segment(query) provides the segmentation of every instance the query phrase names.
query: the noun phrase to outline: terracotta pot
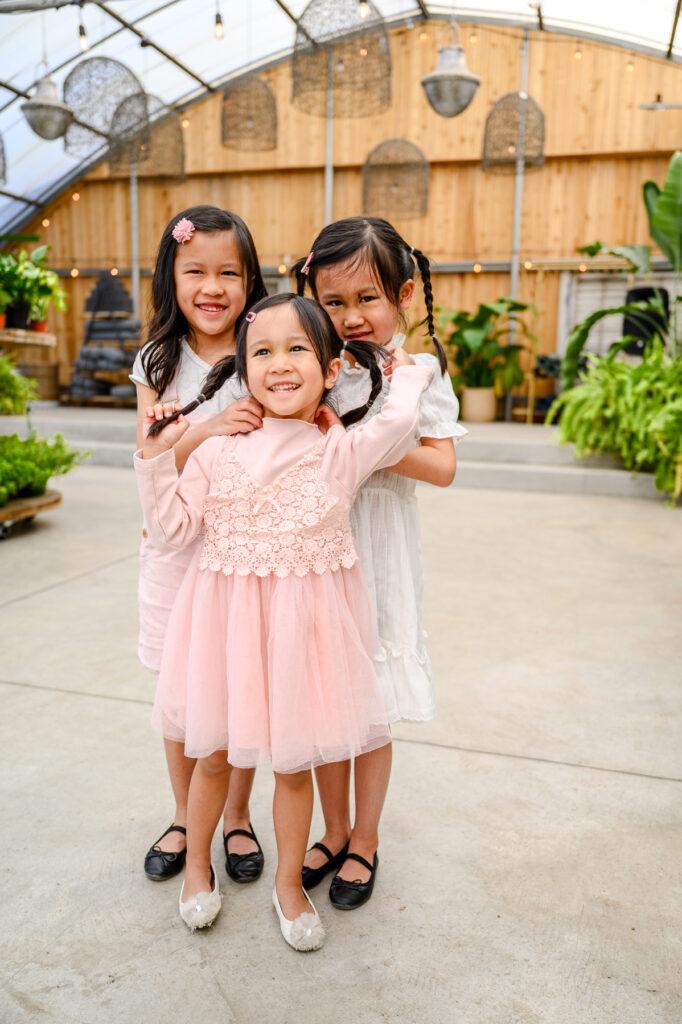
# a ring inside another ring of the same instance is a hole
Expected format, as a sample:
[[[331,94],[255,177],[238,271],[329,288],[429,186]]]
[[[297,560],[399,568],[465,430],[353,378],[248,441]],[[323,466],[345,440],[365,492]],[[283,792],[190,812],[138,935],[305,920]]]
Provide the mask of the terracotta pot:
[[[6,314],[7,313],[4,312],[0,313],[0,329],[4,329],[5,328],[6,320]]]
[[[36,320],[31,320],[29,324],[29,329],[36,332],[47,333],[48,329],[48,323],[47,319],[38,321]]]
[[[461,420],[472,422],[490,422],[495,420],[496,412],[496,399],[494,387],[484,388],[473,388],[463,387],[461,397]]]

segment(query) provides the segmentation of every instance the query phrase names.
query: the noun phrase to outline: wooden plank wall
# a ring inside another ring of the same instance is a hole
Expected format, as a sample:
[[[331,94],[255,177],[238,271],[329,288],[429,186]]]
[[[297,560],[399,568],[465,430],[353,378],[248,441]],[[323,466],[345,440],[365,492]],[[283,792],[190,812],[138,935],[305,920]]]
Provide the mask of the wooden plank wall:
[[[670,102],[682,100],[682,69],[662,60],[635,54],[629,71],[630,54],[625,49],[543,33],[530,33],[529,92],[544,112],[546,121],[545,167],[527,172],[523,198],[522,258],[529,261],[571,258],[577,246],[598,238],[614,244],[649,241],[640,183],[649,178],[662,182],[668,160],[680,141],[681,111],[644,112],[638,106],[660,94]],[[483,78],[471,107],[454,119],[439,118],[428,105],[418,80],[435,66],[443,24],[432,22],[391,31],[393,97],[390,109],[380,116],[334,121],[334,218],[362,213],[362,163],[379,141],[402,136],[419,146],[432,166],[429,212],[423,219],[391,218],[402,235],[437,262],[510,260],[514,187],[512,175],[484,171],[480,165],[485,120],[495,101],[520,86],[522,32],[501,26],[462,25],[469,66]],[[275,265],[306,253],[323,222],[325,122],[291,106],[291,65],[288,61],[261,73],[276,93],[280,138],[275,151],[251,153],[223,148],[220,137],[221,95],[210,96],[184,111],[187,179],[183,184],[140,180],[139,191],[141,263],[147,271],[153,267],[156,246],[166,221],[179,209],[202,201],[234,209],[250,224],[263,265]],[[61,196],[27,227],[37,230],[51,246],[54,266],[79,269],[130,266],[129,194],[126,179],[112,179],[106,162]],[[507,273],[438,274],[433,284],[438,304],[468,309],[510,291]],[[67,380],[82,337],[84,300],[95,279],[81,276],[65,279],[71,305],[67,314],[51,314],[50,327],[58,332],[62,380]],[[544,274],[539,325],[542,352],[555,350],[558,274]],[[520,297],[532,302],[538,291],[535,271],[521,273]],[[150,279],[142,278],[142,300],[146,304]],[[41,228],[42,217],[49,217],[49,227]]]

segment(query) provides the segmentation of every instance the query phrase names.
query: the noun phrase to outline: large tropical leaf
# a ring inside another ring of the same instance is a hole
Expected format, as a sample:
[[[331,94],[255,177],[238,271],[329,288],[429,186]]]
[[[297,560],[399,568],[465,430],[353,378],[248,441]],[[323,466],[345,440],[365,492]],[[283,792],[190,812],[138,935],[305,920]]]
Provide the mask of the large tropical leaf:
[[[676,272],[680,272],[682,268],[682,152],[676,151],[670,162],[664,185],[654,209],[651,222],[658,236],[664,236],[668,243],[670,253],[665,253],[671,261]]]
[[[574,384],[577,376],[581,354],[590,332],[594,325],[606,316],[635,314],[643,310],[651,309],[651,304],[646,302],[637,302],[615,307],[598,310],[589,316],[582,322],[574,327],[567,338],[566,351],[561,364],[560,382],[563,389],[571,388]]]

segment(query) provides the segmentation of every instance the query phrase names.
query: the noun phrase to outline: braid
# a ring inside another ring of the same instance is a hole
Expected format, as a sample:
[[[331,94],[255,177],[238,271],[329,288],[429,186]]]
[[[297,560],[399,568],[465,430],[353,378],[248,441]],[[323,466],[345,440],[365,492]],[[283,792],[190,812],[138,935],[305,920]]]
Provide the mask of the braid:
[[[301,258],[290,268],[290,272],[295,275],[297,284],[297,292],[298,296],[304,296],[305,292],[306,276],[301,272],[306,262],[306,258]]]
[[[180,415],[187,415],[198,407],[204,402],[210,400],[224,384],[235,373],[235,355],[230,355],[217,362],[212,368],[207,376],[200,394],[181,409],[162,419],[153,423],[148,432],[148,436],[155,437],[169,424],[177,420]]]
[[[447,371],[447,358],[444,350],[436,335],[433,308],[433,292],[428,258],[418,249],[412,247],[412,253],[417,263],[421,275],[427,314],[426,318],[429,335],[434,345],[442,374]]]
[[[349,411],[341,417],[342,424],[347,427],[363,419],[382,390],[382,375],[379,360],[388,357],[388,352],[370,343],[359,340],[351,340],[346,343],[345,347],[358,363],[369,371],[371,384],[370,394],[367,401],[363,406]]]

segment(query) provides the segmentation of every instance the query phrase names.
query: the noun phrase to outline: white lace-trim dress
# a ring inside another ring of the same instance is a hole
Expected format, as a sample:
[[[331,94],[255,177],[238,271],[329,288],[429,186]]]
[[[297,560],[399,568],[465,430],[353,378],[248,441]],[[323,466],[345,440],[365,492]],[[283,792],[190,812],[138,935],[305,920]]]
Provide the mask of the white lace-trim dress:
[[[423,573],[419,517],[415,481],[385,469],[372,474],[359,491],[351,511],[351,527],[366,577],[376,619],[375,667],[384,696],[389,721],[427,721],[435,715],[434,680],[423,629],[422,612]],[[452,438],[456,442],[468,432],[458,421],[459,406],[448,375],[442,375],[435,356],[427,354],[413,355],[416,364],[436,366],[432,382],[422,395],[415,437]],[[365,403],[370,391],[369,372],[360,366],[352,367],[344,360],[341,373],[332,394],[338,412],[342,414]],[[380,411],[390,387],[385,379],[381,394],[362,423]],[[405,335],[395,335],[390,344],[403,345]]]
[[[138,655],[143,665],[151,671],[159,672],[168,621],[179,588],[196,551],[201,545],[201,538],[187,548],[171,552],[160,552],[147,537],[148,530],[145,525],[140,550],[140,568],[138,590],[139,624]],[[200,392],[211,366],[195,353],[184,337],[181,343],[181,356],[176,374],[164,394],[165,401],[179,399],[185,405]],[[188,417],[191,422],[198,422],[222,411],[236,400],[248,394],[242,382],[236,377],[228,380],[216,395]],[[141,351],[136,357],[130,378],[134,383],[150,386],[144,371]]]

